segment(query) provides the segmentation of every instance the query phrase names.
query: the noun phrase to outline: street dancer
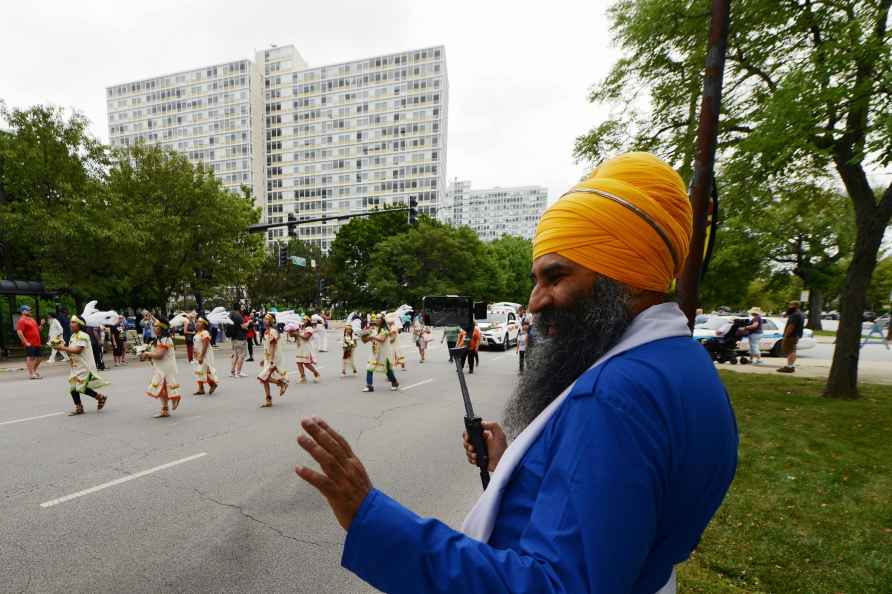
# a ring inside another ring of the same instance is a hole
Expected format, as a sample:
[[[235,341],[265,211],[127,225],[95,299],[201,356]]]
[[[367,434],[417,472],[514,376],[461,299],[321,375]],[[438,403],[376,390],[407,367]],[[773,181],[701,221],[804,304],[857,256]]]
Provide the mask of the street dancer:
[[[265,403],[261,404],[261,408],[272,407],[272,401],[270,390],[270,384],[277,384],[280,390],[279,397],[284,396],[288,386],[287,372],[284,367],[280,344],[280,336],[276,326],[275,316],[271,314],[266,314],[263,319],[266,329],[263,335],[264,358],[260,366],[260,371],[257,377],[263,386],[265,397]]]
[[[402,323],[399,316],[394,313],[385,316],[391,333],[391,355],[394,367],[399,366],[404,372],[407,371],[406,366],[406,358],[402,351],[399,341],[399,335],[402,329]]]
[[[49,343],[54,349],[68,356],[68,361],[70,366],[69,379],[69,386],[70,394],[75,405],[74,411],[68,412],[68,416],[76,416],[84,413],[80,395],[84,394],[97,400],[97,411],[103,409],[108,398],[95,390],[110,383],[98,376],[90,342],[90,338],[83,330],[85,324],[78,316],[73,315],[70,320],[71,335],[67,346],[63,344],[61,336],[55,338]]]
[[[209,387],[209,395],[213,395],[218,386],[218,380],[215,367],[215,356],[214,351],[211,347],[211,337],[208,330],[209,322],[204,318],[198,318],[195,322],[195,331],[192,338],[193,342],[192,347],[194,356],[193,365],[198,388],[193,395],[205,395],[204,386],[206,382]]]
[[[346,376],[348,364],[352,369],[355,375],[357,372],[354,357],[354,353],[356,345],[356,341],[353,332],[353,327],[348,323],[344,328],[344,332],[342,340],[342,347],[343,351],[342,360],[342,376]]]
[[[306,383],[305,370],[309,370],[314,376],[314,382],[319,383],[320,379],[320,375],[315,366],[316,360],[313,352],[314,336],[313,323],[309,317],[305,317],[302,327],[288,333],[295,338],[297,343],[297,348],[296,361],[300,378],[299,383]]]
[[[362,392],[374,392],[373,381],[375,372],[384,372],[391,383],[391,390],[396,391],[399,387],[399,383],[394,373],[392,355],[392,346],[394,337],[384,316],[379,316],[375,321],[370,329],[369,339],[372,343],[372,355],[368,363],[366,378],[366,385]]]
[[[148,349],[138,356],[141,361],[150,360],[154,370],[152,378],[146,392],[147,396],[161,400],[162,405],[160,413],[153,418],[166,418],[170,416],[168,402],[172,402],[172,407],[175,411],[179,405],[181,397],[180,386],[177,378],[178,372],[176,360],[174,343],[170,336],[169,329],[169,323],[164,319],[154,316],[153,326],[154,336]]]
[[[425,323],[424,314],[420,314],[414,319],[413,336],[420,355],[420,363],[425,363],[426,357],[426,353],[428,344],[431,340],[431,328]]]
[[[64,331],[60,322],[54,313],[50,312],[47,317],[49,322],[48,335],[48,343],[50,346],[54,342],[58,343],[58,338],[64,336]],[[66,352],[52,348],[52,349],[46,364],[51,365],[55,364],[57,354],[61,354],[63,362],[67,362],[69,357]]]

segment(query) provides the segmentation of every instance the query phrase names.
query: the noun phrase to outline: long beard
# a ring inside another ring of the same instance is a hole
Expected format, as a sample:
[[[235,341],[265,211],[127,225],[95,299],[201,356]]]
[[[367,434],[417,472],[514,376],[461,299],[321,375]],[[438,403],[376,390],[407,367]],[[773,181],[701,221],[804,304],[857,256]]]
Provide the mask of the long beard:
[[[589,295],[577,301],[572,309],[548,309],[537,313],[535,324],[535,338],[531,340],[526,353],[526,369],[515,391],[505,404],[504,425],[509,438],[514,438],[536,418],[556,397],[618,342],[632,320],[629,304],[630,296],[626,287],[609,278],[599,277],[595,282]],[[557,331],[553,337],[547,334],[549,325]]]

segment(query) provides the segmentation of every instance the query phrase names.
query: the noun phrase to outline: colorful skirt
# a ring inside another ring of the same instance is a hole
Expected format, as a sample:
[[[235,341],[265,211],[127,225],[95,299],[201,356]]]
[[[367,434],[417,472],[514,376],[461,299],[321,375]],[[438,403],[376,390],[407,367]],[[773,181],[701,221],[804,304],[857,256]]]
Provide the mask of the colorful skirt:
[[[177,383],[169,382],[165,376],[157,370],[153,376],[149,385],[146,391],[146,395],[153,398],[160,399],[165,397],[171,400],[178,400],[181,398],[180,385]]]
[[[287,371],[281,370],[275,365],[267,361],[263,361],[261,364],[261,369],[256,378],[261,382],[266,383],[288,383],[287,375]]]
[[[197,359],[193,359],[193,364],[194,368],[193,372],[198,383],[217,383],[218,381],[215,368],[210,366],[210,364],[206,361],[202,364],[198,364]]]
[[[75,375],[69,376],[69,382],[70,388],[80,393],[84,393],[88,388],[94,390],[109,385],[110,382],[89,370],[84,370]]]

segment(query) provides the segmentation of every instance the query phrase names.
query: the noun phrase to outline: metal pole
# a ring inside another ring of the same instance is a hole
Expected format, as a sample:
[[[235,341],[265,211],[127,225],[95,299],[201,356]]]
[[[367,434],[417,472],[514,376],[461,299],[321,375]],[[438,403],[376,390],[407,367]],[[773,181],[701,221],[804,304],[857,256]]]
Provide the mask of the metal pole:
[[[689,326],[693,328],[695,313],[698,303],[709,199],[714,177],[714,165],[717,140],[722,88],[730,14],[730,0],[713,0],[706,61],[703,94],[699,119],[696,154],[690,191],[693,214],[693,230],[690,248],[678,285],[678,289],[681,306],[689,321]]]

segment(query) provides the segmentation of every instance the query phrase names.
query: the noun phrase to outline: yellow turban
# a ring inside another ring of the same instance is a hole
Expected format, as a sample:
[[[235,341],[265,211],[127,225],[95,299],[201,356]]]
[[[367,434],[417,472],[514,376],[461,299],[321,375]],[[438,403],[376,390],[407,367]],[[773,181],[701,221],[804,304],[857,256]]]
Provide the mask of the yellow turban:
[[[650,153],[631,152],[604,162],[586,179],[570,190],[546,211],[539,222],[533,244],[533,259],[553,252],[589,269],[627,285],[642,289],[665,292],[681,271],[688,252],[692,227],[692,210],[682,179],[668,164]]]

